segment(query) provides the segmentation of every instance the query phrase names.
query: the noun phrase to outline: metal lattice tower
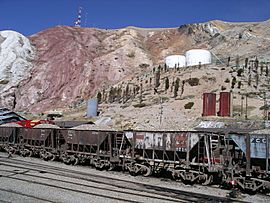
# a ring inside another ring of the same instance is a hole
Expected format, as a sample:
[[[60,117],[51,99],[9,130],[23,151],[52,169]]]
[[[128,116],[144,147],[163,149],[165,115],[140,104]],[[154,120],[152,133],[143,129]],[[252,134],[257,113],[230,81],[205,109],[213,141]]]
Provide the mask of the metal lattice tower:
[[[82,7],[79,7],[78,12],[78,16],[76,21],[75,22],[75,27],[81,27],[81,17],[82,11]]]

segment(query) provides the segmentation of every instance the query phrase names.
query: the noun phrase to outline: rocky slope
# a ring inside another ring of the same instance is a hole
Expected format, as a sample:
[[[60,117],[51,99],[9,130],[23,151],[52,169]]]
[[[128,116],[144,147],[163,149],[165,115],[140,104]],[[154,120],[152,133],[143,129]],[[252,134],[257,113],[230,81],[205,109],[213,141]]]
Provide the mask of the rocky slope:
[[[33,61],[35,51],[33,46],[31,46],[29,39],[28,39],[19,33],[12,31],[0,31],[0,106],[6,106],[15,108],[16,104],[16,100],[15,93],[16,89],[21,81],[30,77],[31,75],[31,69],[33,68],[32,59]]]
[[[61,109],[72,111],[82,104],[84,105],[87,99],[96,95],[97,91],[110,90],[110,86],[138,82],[136,78],[142,78],[150,74],[154,66],[162,64],[165,56],[175,54],[183,54],[188,50],[194,48],[202,48],[210,50],[214,54],[214,59],[220,62],[227,63],[227,58],[231,56],[231,60],[234,64],[236,56],[240,56],[240,64],[243,64],[246,57],[253,59],[257,56],[260,61],[269,62],[269,42],[270,20],[262,22],[250,23],[231,23],[220,21],[213,21],[197,24],[183,25],[178,28],[158,29],[147,29],[132,27],[115,30],[104,30],[92,28],[80,28],[59,26],[45,30],[30,37],[31,45],[35,51],[35,58],[29,67],[33,66],[30,75],[20,83],[16,91],[12,89],[8,98],[3,99],[5,105],[9,105],[19,111],[42,112],[52,109]],[[210,71],[217,82],[204,82],[208,79],[203,77],[208,71],[195,70],[186,70],[180,73],[179,77],[184,74],[186,79],[194,74],[201,80],[200,85],[194,88],[186,88],[184,98],[196,94],[194,108],[190,111],[197,118],[201,113],[201,92],[221,90],[221,86],[229,91],[231,85],[223,81],[227,78],[231,81],[237,70],[232,70],[223,65],[224,70],[220,67],[211,66],[213,70],[217,69],[220,71]],[[188,102],[173,98],[168,93],[163,96],[170,98],[168,102],[176,107],[182,102],[181,106]],[[149,86],[149,92],[143,92],[151,97],[156,97]],[[247,85],[247,72],[240,81]],[[254,87],[241,86],[243,92],[247,88],[253,91]],[[170,81],[179,75],[171,72]],[[105,107],[109,111],[120,111]],[[144,100],[151,99],[145,96]],[[130,118],[136,117],[135,113]],[[154,109],[153,103],[149,102]]]

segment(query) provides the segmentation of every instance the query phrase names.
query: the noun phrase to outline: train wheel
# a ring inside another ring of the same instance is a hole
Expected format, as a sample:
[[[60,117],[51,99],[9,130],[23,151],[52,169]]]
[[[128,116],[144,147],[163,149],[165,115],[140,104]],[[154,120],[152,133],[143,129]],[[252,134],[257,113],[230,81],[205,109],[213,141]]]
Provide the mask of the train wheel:
[[[31,157],[33,153],[31,152],[33,151],[26,149],[24,149],[20,151],[20,154],[24,157]]]
[[[70,163],[73,165],[77,165],[79,162],[79,158],[72,155],[71,157],[70,155]]]
[[[63,157],[63,161],[66,165],[70,165],[71,164],[71,160],[70,157],[65,157],[64,159]]]
[[[75,161],[73,165],[75,165],[79,164],[79,158],[75,158]]]
[[[209,185],[213,183],[213,175],[211,175],[207,174],[205,179],[206,180],[202,182],[202,185]]]
[[[134,176],[137,175],[141,174],[146,177],[151,175],[152,173],[152,171],[150,167],[148,166],[147,166],[140,164],[135,163],[135,164],[132,165],[128,167],[128,168],[130,175]]]

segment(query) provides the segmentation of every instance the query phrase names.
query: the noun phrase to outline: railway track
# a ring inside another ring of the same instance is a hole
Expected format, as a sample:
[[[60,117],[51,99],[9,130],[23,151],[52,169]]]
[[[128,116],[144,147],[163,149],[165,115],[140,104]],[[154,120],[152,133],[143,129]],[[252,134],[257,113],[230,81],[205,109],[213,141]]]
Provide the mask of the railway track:
[[[26,194],[12,190],[3,188],[0,188],[0,191],[10,193],[14,195],[17,195],[27,197],[40,202],[54,203],[58,203],[47,199],[37,197],[32,195]],[[5,202],[7,201],[2,201]],[[1,203],[1,199],[0,201]]]
[[[32,184],[37,184],[53,188],[70,191],[70,192],[83,193],[87,195],[93,195],[108,199],[113,199],[117,201],[137,202],[138,197],[141,197],[153,200],[153,202],[159,201],[160,202],[235,202],[237,201],[227,198],[217,197],[208,195],[189,192],[153,185],[118,179],[116,178],[102,176],[84,172],[80,172],[76,170],[65,169],[58,167],[22,160],[7,159],[3,157],[0,157],[0,165],[11,168],[10,169],[1,171],[12,174],[1,177],[16,181],[20,181]],[[121,193],[134,197],[135,201],[130,198],[129,199],[121,198],[116,198],[106,195],[108,192]],[[100,190],[99,194],[71,188],[79,186],[88,189]],[[46,182],[51,182],[56,181],[62,184],[69,184],[73,187],[65,187],[51,184]],[[25,170],[22,172],[17,172],[11,169],[18,170],[18,169]],[[86,181],[86,183],[78,183],[78,181]],[[55,176],[62,177],[56,180]],[[73,179],[70,181],[64,179],[66,178]],[[45,174],[52,176],[53,177],[46,177]],[[33,174],[33,172],[38,172],[38,174]],[[94,186],[93,184],[98,184],[98,186]],[[38,181],[33,179],[40,179]]]

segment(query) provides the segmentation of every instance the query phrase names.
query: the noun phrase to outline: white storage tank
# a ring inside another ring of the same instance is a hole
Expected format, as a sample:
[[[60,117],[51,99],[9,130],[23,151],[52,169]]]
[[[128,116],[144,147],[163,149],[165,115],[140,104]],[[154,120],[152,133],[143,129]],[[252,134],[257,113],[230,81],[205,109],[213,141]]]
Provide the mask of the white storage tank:
[[[96,117],[97,115],[98,103],[97,99],[89,99],[87,103],[87,117]]]
[[[183,67],[187,66],[186,65],[186,57],[182,55],[170,55],[172,56],[168,56],[165,58],[165,62],[168,68]]]
[[[211,64],[211,54],[208,50],[198,49],[194,49],[187,51],[185,55],[186,55],[186,65],[188,66],[192,66],[202,64]]]

